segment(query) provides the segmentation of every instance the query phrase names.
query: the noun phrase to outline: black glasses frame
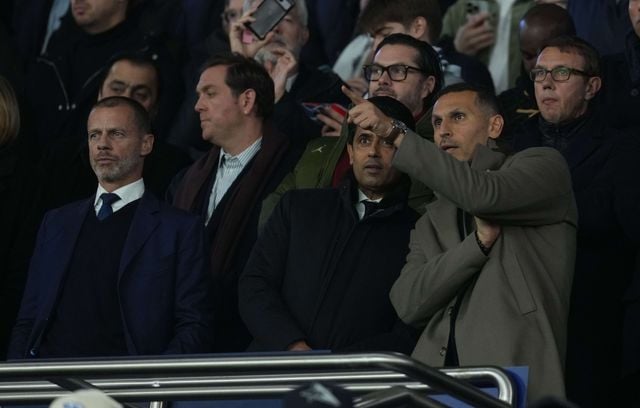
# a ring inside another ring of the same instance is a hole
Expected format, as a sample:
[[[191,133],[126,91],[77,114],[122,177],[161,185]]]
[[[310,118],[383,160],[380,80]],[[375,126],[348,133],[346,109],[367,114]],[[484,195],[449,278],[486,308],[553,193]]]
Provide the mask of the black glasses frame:
[[[564,66],[558,66],[551,69],[539,68],[533,68],[530,72],[530,77],[532,81],[536,82],[540,82],[544,81],[549,73],[550,73],[553,80],[559,82],[564,82],[570,79],[572,74],[588,77],[591,75],[584,71]],[[565,70],[568,72],[566,78],[563,78],[560,73]],[[537,76],[542,73],[544,73],[544,75],[540,77]]]
[[[377,81],[383,76],[386,71],[392,81],[402,81],[406,79],[408,75],[409,70],[420,72],[425,74],[428,72],[422,69],[404,64],[393,64],[386,67],[378,64],[369,64],[363,66],[364,76],[367,81]],[[393,71],[396,72],[400,72],[400,75],[392,74],[391,70],[399,67],[403,67],[403,71]],[[379,75],[373,75],[372,68],[381,68]]]

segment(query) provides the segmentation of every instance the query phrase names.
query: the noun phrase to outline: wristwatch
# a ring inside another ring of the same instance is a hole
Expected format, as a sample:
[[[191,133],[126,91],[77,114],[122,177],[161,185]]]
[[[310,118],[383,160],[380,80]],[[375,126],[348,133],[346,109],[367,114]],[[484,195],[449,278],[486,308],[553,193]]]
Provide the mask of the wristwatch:
[[[400,134],[406,135],[408,128],[404,123],[398,120],[394,119],[392,119],[391,124],[391,129],[388,135],[385,139],[386,139],[391,142],[394,142]]]

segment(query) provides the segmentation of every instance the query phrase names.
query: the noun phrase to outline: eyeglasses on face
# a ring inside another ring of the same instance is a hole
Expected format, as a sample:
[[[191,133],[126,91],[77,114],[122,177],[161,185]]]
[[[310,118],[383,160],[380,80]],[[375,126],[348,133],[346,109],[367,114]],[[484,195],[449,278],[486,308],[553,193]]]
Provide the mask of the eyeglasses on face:
[[[385,71],[387,72],[391,80],[396,81],[401,81],[405,80],[408,74],[409,70],[418,71],[416,72],[426,73],[426,71],[419,68],[401,64],[393,64],[386,67],[377,64],[363,65],[364,76],[367,81],[377,81],[381,78]]]
[[[561,82],[569,80],[572,74],[580,75],[586,77],[591,76],[584,71],[568,67],[562,66],[557,66],[550,70],[543,68],[533,68],[530,72],[530,76],[531,80],[536,82],[540,82],[544,81],[548,73],[551,73],[551,78],[555,81]]]

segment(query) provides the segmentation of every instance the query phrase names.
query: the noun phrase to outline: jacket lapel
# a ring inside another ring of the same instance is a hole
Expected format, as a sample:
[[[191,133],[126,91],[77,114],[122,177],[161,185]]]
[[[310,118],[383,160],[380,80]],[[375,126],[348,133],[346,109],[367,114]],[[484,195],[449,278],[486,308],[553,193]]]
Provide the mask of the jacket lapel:
[[[138,207],[132,221],[123,250],[119,268],[118,279],[120,280],[123,274],[135,256],[141,249],[145,243],[159,224],[159,218],[157,214],[159,210],[159,203],[157,199],[149,193],[145,193],[141,199]]]

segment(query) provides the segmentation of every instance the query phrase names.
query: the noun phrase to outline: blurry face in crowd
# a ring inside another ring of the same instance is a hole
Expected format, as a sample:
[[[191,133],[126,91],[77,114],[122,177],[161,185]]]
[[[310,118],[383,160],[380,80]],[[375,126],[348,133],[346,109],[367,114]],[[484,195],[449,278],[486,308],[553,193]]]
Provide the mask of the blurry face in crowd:
[[[98,179],[105,189],[111,191],[135,181],[141,177],[145,156],[151,152],[153,145],[153,135],[144,133],[136,126],[133,113],[128,106],[117,106],[113,107],[99,107],[92,110],[89,116],[87,125],[90,159],[91,165]]]
[[[400,172],[391,165],[392,160],[396,150],[394,145],[380,138],[373,133],[358,127],[354,137],[353,144],[347,144],[347,148],[354,175],[362,191],[368,198],[373,199],[382,198],[386,192],[396,184],[400,176]]]
[[[538,52],[543,46],[545,41],[548,40],[545,27],[538,26],[527,24],[524,20],[520,22],[520,29],[519,33],[521,54],[524,67],[527,74],[535,65],[537,60]]]
[[[392,81],[386,70],[378,80],[369,82],[369,96],[389,96],[403,103],[412,113],[414,117],[420,114],[424,110],[423,103],[423,99],[431,93],[435,84],[435,80],[433,76],[427,76],[423,73],[415,70],[408,70],[406,79],[399,81]],[[397,64],[420,68],[418,61],[419,53],[411,47],[403,45],[384,45],[374,57],[373,63],[385,67]]]
[[[370,34],[373,39],[373,50],[377,49],[378,46],[384,39],[392,34],[400,33],[410,35],[409,31],[402,23],[398,22],[386,22],[379,27],[374,28]]]
[[[126,12],[128,0],[71,0],[71,6],[72,14],[76,23],[86,32],[90,34],[97,34],[108,30],[126,19]]]
[[[262,62],[267,60],[276,61],[271,53],[278,48],[284,48],[288,50],[298,59],[302,48],[307,42],[309,37],[309,32],[300,19],[295,6],[280,22],[273,30],[274,35],[271,41],[257,52],[255,59]]]
[[[158,96],[158,81],[156,69],[151,65],[145,65],[135,64],[128,60],[120,60],[113,64],[100,90],[98,99],[101,99],[112,96],[124,96],[136,100],[149,112],[154,114]]]
[[[536,100],[542,117],[550,123],[559,124],[571,121],[581,116],[586,112],[589,100],[595,96],[600,87],[600,78],[594,77],[588,77],[573,72],[567,81],[557,81],[553,79],[551,73],[548,73],[543,81],[534,83]],[[574,52],[564,52],[554,47],[547,47],[540,53],[535,67],[550,70],[559,66],[585,71],[585,62],[582,56]]]
[[[222,14],[222,27],[228,35],[231,24],[240,17],[242,16],[243,12],[243,6],[244,0],[229,0],[228,4],[225,8]]]
[[[502,130],[503,120],[501,116],[489,114],[486,109],[478,105],[476,93],[471,91],[464,91],[445,94],[438,99],[434,105],[432,115],[432,122],[434,130],[434,140],[437,146],[460,161],[470,161],[478,144],[486,145],[489,138],[496,139]]]
[[[640,0],[629,0],[628,10],[632,25],[635,32],[638,37],[640,37]]]
[[[202,74],[196,88],[198,95],[198,99],[194,109],[199,113],[203,139],[213,144],[220,146],[224,148],[229,145],[229,141],[235,136],[236,130],[240,124],[244,121],[244,115],[239,103],[239,96],[234,96],[232,90],[226,85],[225,81],[227,70],[226,66],[220,65],[206,69]]]

